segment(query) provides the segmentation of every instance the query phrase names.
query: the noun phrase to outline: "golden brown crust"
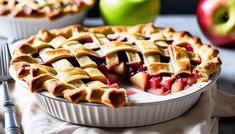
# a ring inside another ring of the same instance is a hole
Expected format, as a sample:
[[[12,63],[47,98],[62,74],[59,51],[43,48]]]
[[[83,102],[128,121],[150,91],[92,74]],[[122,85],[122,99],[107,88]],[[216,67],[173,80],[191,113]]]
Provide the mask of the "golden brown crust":
[[[29,85],[32,92],[38,91],[45,89],[52,94],[56,96],[62,96],[70,102],[75,103],[82,101],[97,102],[105,104],[112,107],[119,107],[125,105],[127,101],[126,93],[124,89],[115,89],[104,86],[107,82],[105,75],[97,67],[97,63],[90,58],[104,58],[108,67],[111,68],[119,64],[119,58],[116,53],[124,50],[129,63],[134,63],[143,62],[147,66],[147,70],[150,75],[168,74],[176,76],[182,74],[192,74],[194,70],[200,77],[199,81],[207,81],[210,75],[219,70],[221,62],[218,56],[219,51],[207,44],[203,44],[198,37],[194,37],[186,32],[176,32],[170,28],[159,28],[155,27],[151,24],[143,24],[132,27],[128,27],[120,26],[116,27],[106,26],[89,28],[75,25],[60,29],[50,30],[40,30],[39,34],[31,37],[14,50],[12,63],[18,77],[26,81]],[[68,58],[75,58],[79,65],[78,67],[69,62]],[[161,62],[161,56],[171,59],[167,62]],[[88,84],[94,81],[101,81],[99,83]],[[190,48],[185,47],[185,45],[190,44]],[[192,65],[191,62],[197,63],[197,65]],[[102,52],[98,51],[97,48],[102,50]],[[54,67],[45,67],[50,65]],[[88,78],[90,82],[86,83]],[[92,40],[92,44],[88,43]],[[140,55],[144,56],[141,59]],[[114,39],[114,41],[108,41]],[[37,56],[34,54],[40,54]]]
[[[78,89],[70,90],[65,90],[63,91],[64,97],[65,99],[72,103],[76,103],[75,104],[82,101],[86,101],[86,99],[87,93],[85,88],[76,88]]]
[[[0,3],[0,16],[8,15],[9,14],[12,16],[16,17],[33,18],[38,18],[45,17],[51,20],[54,20],[62,16],[69,14],[73,14],[78,13],[87,9],[94,5],[95,1],[96,0],[74,0],[70,1],[66,0],[44,0],[40,1],[28,0],[1,0]]]
[[[106,85],[101,82],[97,81],[92,81],[88,83],[87,82],[87,87],[80,88],[76,88],[76,86],[71,83],[67,84],[63,82],[56,78],[55,70],[50,67],[43,65],[35,64],[31,64],[24,62],[19,62],[12,65],[17,74],[18,78],[25,80],[28,84],[29,86],[29,90],[32,92],[38,92],[42,90],[46,90],[51,94],[55,96],[62,96],[70,102],[73,103],[77,103],[81,101],[97,102],[102,103],[115,108],[121,107],[127,103],[126,91],[124,89],[120,89],[110,88]],[[111,92],[114,97],[116,93],[121,98],[117,100],[115,99],[110,100],[110,94]],[[83,74],[86,73],[81,70],[82,69],[78,69],[74,72],[80,71],[79,72]],[[73,69],[72,71],[68,73],[74,73]]]

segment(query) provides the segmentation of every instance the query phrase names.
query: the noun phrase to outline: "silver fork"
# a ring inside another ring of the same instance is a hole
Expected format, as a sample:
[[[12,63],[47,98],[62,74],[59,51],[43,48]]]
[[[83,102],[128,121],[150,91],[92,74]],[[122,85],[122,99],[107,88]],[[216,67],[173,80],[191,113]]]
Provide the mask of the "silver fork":
[[[3,89],[3,103],[4,107],[5,125],[5,133],[8,134],[21,134],[22,132],[20,126],[17,121],[16,114],[13,102],[9,94],[8,83],[7,81],[12,78],[11,77],[9,73],[9,68],[11,57],[11,56],[7,42],[0,40],[0,81],[2,81]]]

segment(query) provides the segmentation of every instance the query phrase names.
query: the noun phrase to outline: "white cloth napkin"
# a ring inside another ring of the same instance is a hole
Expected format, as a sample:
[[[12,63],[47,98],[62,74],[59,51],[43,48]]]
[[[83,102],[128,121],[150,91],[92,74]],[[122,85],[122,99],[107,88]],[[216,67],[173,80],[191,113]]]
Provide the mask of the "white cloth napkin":
[[[12,81],[10,83],[11,94],[17,107],[18,117],[20,121],[25,134],[71,134],[69,133],[76,134],[88,133],[93,134],[107,134],[111,133],[132,134],[144,133],[147,134],[167,134],[171,133],[182,134],[214,134],[218,133],[218,117],[234,116],[235,112],[233,109],[235,108],[235,104],[233,103],[235,100],[235,95],[234,95],[218,90],[215,84],[210,90],[209,90],[203,94],[197,104],[186,113],[182,116],[170,121],[163,123],[150,126],[133,128],[114,129],[108,128],[95,128],[75,125],[65,122],[56,119],[48,115],[43,111],[39,107],[35,101],[31,93],[30,93],[24,88]],[[4,121],[2,111],[0,116],[0,131],[3,131],[3,123]],[[2,103],[1,105],[0,112],[2,109]]]

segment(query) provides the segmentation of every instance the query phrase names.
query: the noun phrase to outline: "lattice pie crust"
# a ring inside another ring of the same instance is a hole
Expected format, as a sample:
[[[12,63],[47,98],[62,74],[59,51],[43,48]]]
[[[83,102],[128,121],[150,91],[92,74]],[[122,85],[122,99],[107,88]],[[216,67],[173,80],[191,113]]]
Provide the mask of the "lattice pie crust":
[[[157,95],[168,95],[185,89],[198,82],[207,81],[211,74],[215,73],[220,68],[221,62],[218,56],[219,51],[207,44],[202,44],[199,38],[191,36],[188,32],[176,32],[170,28],[159,28],[155,27],[151,24],[144,24],[131,27],[117,26],[114,27],[108,26],[89,28],[78,25],[70,26],[65,28],[52,30],[40,30],[38,34],[29,38],[16,48],[13,53],[13,59],[11,63],[15,70],[17,77],[27,82],[31,92],[38,92],[42,90],[46,90],[54,96],[60,96],[73,103],[77,103],[81,101],[96,102],[104,104],[115,108],[120,107],[128,103],[126,90],[118,87],[123,83],[134,86],[144,91],[148,91]]]

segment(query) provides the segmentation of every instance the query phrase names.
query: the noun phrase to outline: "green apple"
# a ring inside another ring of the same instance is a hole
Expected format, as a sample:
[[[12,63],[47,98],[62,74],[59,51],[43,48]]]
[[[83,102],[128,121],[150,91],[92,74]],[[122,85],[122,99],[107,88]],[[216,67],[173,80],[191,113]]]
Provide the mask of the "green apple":
[[[158,13],[159,15],[160,7],[160,0],[100,0],[99,6],[100,10],[100,12],[104,20],[105,24],[110,25],[134,25],[143,23],[147,23],[152,22],[155,18]]]

